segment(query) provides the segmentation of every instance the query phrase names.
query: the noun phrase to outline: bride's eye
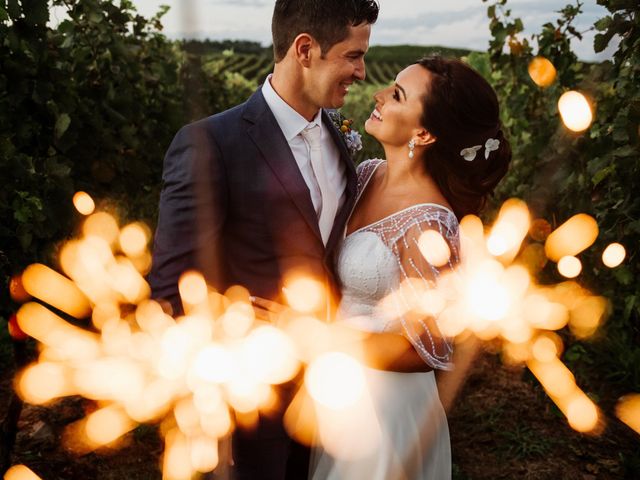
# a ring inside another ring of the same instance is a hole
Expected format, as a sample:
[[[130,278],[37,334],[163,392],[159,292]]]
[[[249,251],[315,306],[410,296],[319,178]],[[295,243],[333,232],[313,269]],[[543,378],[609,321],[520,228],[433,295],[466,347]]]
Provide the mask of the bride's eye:
[[[398,89],[394,89],[393,97],[396,101],[400,101],[400,98]]]

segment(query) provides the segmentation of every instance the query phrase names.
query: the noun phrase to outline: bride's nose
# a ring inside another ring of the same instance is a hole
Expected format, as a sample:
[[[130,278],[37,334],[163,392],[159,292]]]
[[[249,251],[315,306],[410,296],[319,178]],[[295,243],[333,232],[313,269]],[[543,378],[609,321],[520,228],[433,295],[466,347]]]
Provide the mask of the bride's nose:
[[[383,94],[383,90],[379,90],[381,91],[377,91],[373,96],[373,98],[378,104],[383,103],[382,98],[383,100],[382,92]]]

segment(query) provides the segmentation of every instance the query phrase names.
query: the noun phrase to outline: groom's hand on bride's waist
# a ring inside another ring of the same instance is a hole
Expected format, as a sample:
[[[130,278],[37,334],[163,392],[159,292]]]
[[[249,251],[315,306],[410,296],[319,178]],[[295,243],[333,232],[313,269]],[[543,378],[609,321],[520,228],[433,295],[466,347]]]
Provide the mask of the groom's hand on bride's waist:
[[[275,325],[281,324],[283,320],[290,316],[291,310],[289,307],[281,304],[261,297],[251,296],[250,300],[255,313],[256,320],[266,322]]]

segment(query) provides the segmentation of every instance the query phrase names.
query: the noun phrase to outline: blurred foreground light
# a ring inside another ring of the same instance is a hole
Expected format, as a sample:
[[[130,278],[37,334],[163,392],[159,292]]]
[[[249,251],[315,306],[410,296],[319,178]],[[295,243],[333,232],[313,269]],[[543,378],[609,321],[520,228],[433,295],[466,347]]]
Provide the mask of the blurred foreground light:
[[[73,203],[77,211],[83,215],[87,216],[92,214],[95,209],[95,201],[86,192],[80,191],[73,196]]]
[[[265,326],[252,331],[245,340],[243,349],[246,359],[250,364],[251,374],[260,382],[274,385],[283,383],[293,378],[299,368],[294,343],[280,330],[271,326]]]
[[[480,264],[469,279],[464,297],[467,303],[469,312],[486,321],[496,321],[504,317],[507,313],[511,304],[511,299],[503,278],[504,274],[504,269],[500,263],[494,260],[486,260]],[[477,332],[481,329],[472,326],[473,330]]]
[[[325,296],[323,287],[318,281],[305,277],[299,277],[285,282],[285,286],[283,289],[288,304],[295,310],[304,313],[309,313],[317,311],[324,307]]]
[[[320,356],[308,367],[305,377],[305,382],[312,398],[322,405],[331,409],[340,409],[348,407],[357,402],[364,393],[365,385],[365,380],[361,365],[354,359],[346,354],[338,352],[330,352]]]
[[[579,259],[573,256],[563,256],[559,261],[557,265],[560,274],[567,278],[575,278],[581,273],[582,269],[582,265]]]
[[[147,231],[142,224],[134,223],[124,227],[120,233],[119,240],[122,251],[129,257],[138,257],[144,253],[149,239],[148,236]]]
[[[133,429],[135,425],[123,411],[117,407],[111,406],[97,411],[89,415],[86,420],[85,431],[89,440],[94,447],[108,445]]]
[[[436,267],[440,267],[448,263],[451,255],[450,248],[440,233],[434,230],[426,230],[420,237],[418,241],[419,250],[426,260],[432,265]]]
[[[181,276],[178,284],[180,296],[183,302],[189,305],[197,305],[206,301],[208,297],[208,291],[206,283],[203,276],[199,272],[191,271],[185,273]]]
[[[640,394],[629,394],[620,399],[616,407],[616,416],[624,423],[639,434],[640,434]]]
[[[532,346],[532,351],[533,357],[537,360],[541,362],[548,362],[552,361],[557,357],[558,353],[558,348],[556,342],[551,338],[547,336],[539,336],[534,342]]]
[[[553,397],[560,398],[569,398],[577,388],[574,375],[571,372],[559,359],[555,358],[545,362],[540,362],[536,360],[531,360],[527,362],[527,366],[540,382],[545,390]]]
[[[34,264],[27,267],[22,276],[22,280],[25,290],[31,295],[76,318],[83,318],[87,316],[91,313],[91,307],[87,299],[74,282],[43,264]]]
[[[594,334],[602,322],[607,311],[608,302],[604,297],[592,296],[579,297],[571,309],[570,314],[569,327],[573,334],[580,338],[585,338]]]
[[[557,262],[564,256],[574,256],[578,254],[591,246],[597,238],[599,231],[597,223],[594,218],[586,214],[577,214],[569,219],[549,235],[545,244],[545,251],[548,257],[553,261]]]
[[[41,480],[41,478],[28,468],[24,465],[16,465],[8,469],[4,476],[4,480]]]
[[[198,377],[208,382],[219,383],[223,383],[229,381],[234,374],[235,370],[234,360],[232,355],[227,349],[220,345],[211,345],[201,349],[195,360],[194,365],[195,372]]]
[[[566,413],[569,424],[575,430],[579,432],[589,432],[595,429],[598,423],[599,418],[597,408],[593,402],[581,391],[576,391],[573,397],[569,399],[566,409]]]
[[[106,241],[109,245],[113,245],[118,238],[120,232],[119,229],[118,224],[114,217],[105,212],[97,212],[88,217],[83,225],[83,232],[86,237],[96,236],[101,238]]]
[[[529,62],[528,72],[532,80],[540,87],[545,88],[551,85],[555,80],[557,73],[556,69],[552,63],[547,59],[543,57],[536,57]]]
[[[191,454],[187,437],[177,429],[173,429],[166,434],[165,441],[165,448],[163,462],[163,480],[191,480],[193,473],[191,465]]]
[[[509,199],[503,205],[500,210],[498,218],[487,240],[487,248],[491,254],[497,257],[504,257],[500,260],[511,262],[520,249],[523,240],[529,231],[530,223],[530,217],[528,208],[523,201],[516,199]]]
[[[218,448],[218,443],[217,439],[208,437],[204,435],[200,435],[190,439],[190,450],[191,464],[193,469],[199,472],[204,473],[213,471],[219,463]]]
[[[588,101],[581,93],[574,91],[568,91],[561,96],[558,102],[558,106],[562,120],[567,128],[575,132],[581,132],[589,128],[593,120],[593,114]]]
[[[27,402],[35,405],[39,405],[47,403],[56,398],[69,395],[70,391],[65,368],[61,364],[50,362],[43,362],[28,367],[19,377],[17,386],[17,390],[21,397]]]
[[[606,266],[610,268],[614,268],[620,265],[624,260],[626,256],[626,251],[624,246],[618,243],[611,243],[604,251],[602,257],[603,262]]]

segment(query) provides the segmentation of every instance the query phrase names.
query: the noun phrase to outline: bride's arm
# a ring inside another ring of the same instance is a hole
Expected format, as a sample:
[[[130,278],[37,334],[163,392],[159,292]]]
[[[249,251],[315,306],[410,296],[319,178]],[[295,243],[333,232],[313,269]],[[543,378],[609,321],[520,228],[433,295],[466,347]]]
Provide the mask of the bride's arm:
[[[442,275],[454,271],[459,259],[458,223],[452,213],[430,206],[425,206],[410,212],[411,216],[398,222],[391,245],[391,249],[396,258],[399,272],[398,286],[382,303],[384,314],[392,319],[388,324],[388,334],[382,337],[373,336],[368,342],[371,347],[371,354],[366,355],[367,361],[376,363],[385,370],[402,371],[411,371],[448,370],[452,369],[453,341],[443,335],[439,323],[439,319],[425,312],[425,302],[432,302],[430,292],[440,284]],[[427,239],[434,238],[434,232],[445,242],[449,251],[449,256],[438,260],[438,265],[431,264],[427,257],[434,258],[433,252],[442,248]]]
[[[371,368],[389,371],[402,372],[425,372],[433,370],[433,367],[427,364],[417,352],[413,345],[404,336],[393,333],[373,333],[367,335],[362,341],[362,351],[364,363]]]

